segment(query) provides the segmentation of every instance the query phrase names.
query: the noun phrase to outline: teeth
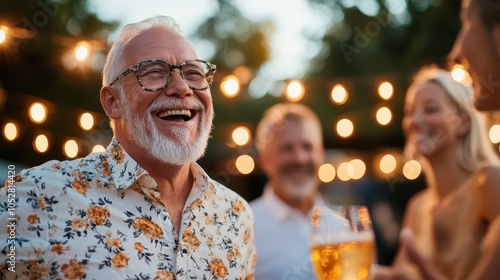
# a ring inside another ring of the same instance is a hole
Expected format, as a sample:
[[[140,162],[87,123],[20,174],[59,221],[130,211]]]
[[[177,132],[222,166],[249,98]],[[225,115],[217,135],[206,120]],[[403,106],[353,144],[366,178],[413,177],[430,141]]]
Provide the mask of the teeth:
[[[191,111],[189,110],[168,110],[161,112],[158,116],[161,118],[163,118],[174,115],[184,115],[189,117],[190,119],[191,115]]]

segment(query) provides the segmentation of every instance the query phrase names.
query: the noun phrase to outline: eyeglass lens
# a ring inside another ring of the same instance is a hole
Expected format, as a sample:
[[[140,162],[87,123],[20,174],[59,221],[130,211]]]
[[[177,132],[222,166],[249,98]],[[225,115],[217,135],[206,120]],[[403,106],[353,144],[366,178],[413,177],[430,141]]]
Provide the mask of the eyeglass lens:
[[[169,81],[172,71],[168,64],[158,61],[153,62],[148,62],[143,64],[137,69],[136,74],[140,84],[144,89],[154,90],[164,88]],[[205,63],[196,61],[194,61],[181,64],[181,75],[188,86],[195,89],[203,89],[208,87],[207,75],[210,71],[210,67]]]

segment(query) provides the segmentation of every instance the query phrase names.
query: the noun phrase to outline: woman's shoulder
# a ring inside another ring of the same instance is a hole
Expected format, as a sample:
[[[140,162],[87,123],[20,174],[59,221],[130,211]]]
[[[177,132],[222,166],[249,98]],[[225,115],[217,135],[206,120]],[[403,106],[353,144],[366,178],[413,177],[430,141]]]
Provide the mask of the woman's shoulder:
[[[498,202],[500,198],[500,166],[494,165],[485,165],[480,168],[476,171],[473,184],[475,188],[479,195],[480,203],[483,209],[482,211],[483,216],[490,221],[500,214],[500,205]]]

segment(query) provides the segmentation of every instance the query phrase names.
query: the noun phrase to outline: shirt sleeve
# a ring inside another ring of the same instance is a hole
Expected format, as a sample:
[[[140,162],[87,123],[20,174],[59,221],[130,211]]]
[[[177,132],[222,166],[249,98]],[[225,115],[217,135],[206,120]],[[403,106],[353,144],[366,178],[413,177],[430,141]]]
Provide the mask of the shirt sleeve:
[[[41,195],[37,184],[46,184],[41,181],[42,177],[28,176],[25,174],[9,178],[0,190],[0,269],[4,272],[0,279],[22,279],[27,278],[31,266],[44,267],[44,260],[43,255],[49,244],[48,237],[48,232],[49,228],[48,223],[47,202],[45,197]]]

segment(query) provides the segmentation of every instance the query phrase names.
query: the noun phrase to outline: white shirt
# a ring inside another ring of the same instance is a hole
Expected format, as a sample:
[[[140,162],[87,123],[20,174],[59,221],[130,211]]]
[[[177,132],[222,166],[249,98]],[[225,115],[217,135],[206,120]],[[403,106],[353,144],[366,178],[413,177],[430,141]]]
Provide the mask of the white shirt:
[[[250,205],[254,213],[255,225],[255,244],[257,251],[257,261],[255,269],[255,280],[312,280],[316,279],[312,267],[310,259],[310,238],[311,226],[310,221],[312,213],[312,207],[306,217],[297,209],[290,206],[277,197],[273,190],[267,185],[264,192],[261,197],[251,202]],[[324,203],[319,195],[314,204],[319,205]]]

